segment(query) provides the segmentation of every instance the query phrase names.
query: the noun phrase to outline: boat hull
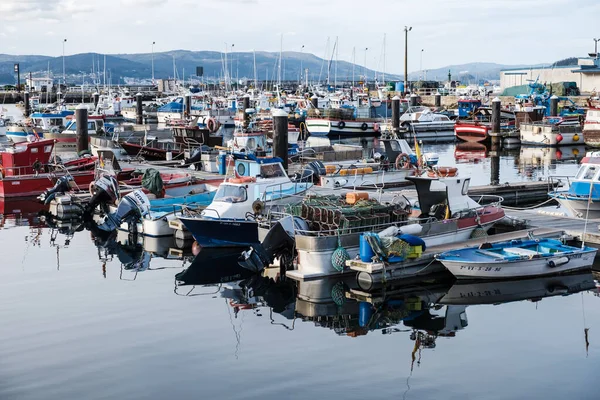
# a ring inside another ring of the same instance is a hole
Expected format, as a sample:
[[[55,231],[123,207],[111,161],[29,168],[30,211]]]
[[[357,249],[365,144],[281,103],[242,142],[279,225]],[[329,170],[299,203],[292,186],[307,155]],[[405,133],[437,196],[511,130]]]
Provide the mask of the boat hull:
[[[335,137],[344,136],[379,136],[380,134],[379,121],[368,120],[364,121],[343,121],[324,119],[306,119],[306,126],[310,134],[314,136],[331,136]]]
[[[415,170],[413,169],[402,169],[396,171],[368,173],[369,174],[359,174],[347,176],[333,175],[323,176],[321,177],[320,186],[326,188],[369,188],[373,189],[385,187],[391,187],[406,183],[406,176],[414,176]]]
[[[497,262],[489,260],[485,262],[468,262],[464,260],[460,261],[441,259],[442,264],[458,279],[507,279],[550,275],[573,272],[577,271],[590,270],[594,261],[596,250],[592,250],[569,255],[561,254],[556,256],[513,261],[508,261],[504,260]],[[548,262],[567,257],[569,260],[566,264],[550,267]]]
[[[8,198],[9,197],[21,197],[36,196],[41,194],[47,189],[55,184],[58,178],[64,176],[64,173],[55,172],[53,173],[46,173],[35,175],[13,176],[6,176],[0,179],[0,197]],[[81,187],[87,188],[94,179],[94,171],[84,171],[82,172],[74,172],[70,174],[73,178],[76,184]]]
[[[489,135],[490,127],[486,125],[476,124],[460,123],[456,123],[454,127],[454,132],[457,139],[468,142],[483,142],[489,139]]]
[[[571,198],[565,194],[554,194],[550,193],[550,196],[557,200],[560,204],[562,206],[571,212],[575,216],[579,218],[584,218],[595,219],[600,218],[600,202],[592,200],[591,202],[588,202],[588,199],[577,198]]]
[[[195,240],[203,247],[242,247],[257,243],[259,242],[258,237],[258,225],[255,221],[235,220],[225,220],[202,218],[179,217],[181,221],[184,225],[192,234]]]

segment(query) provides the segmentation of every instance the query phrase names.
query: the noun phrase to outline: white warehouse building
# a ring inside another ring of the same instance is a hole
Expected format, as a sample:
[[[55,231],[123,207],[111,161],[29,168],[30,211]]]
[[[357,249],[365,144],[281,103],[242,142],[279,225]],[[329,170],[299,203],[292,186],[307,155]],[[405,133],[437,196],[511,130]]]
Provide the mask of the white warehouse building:
[[[500,84],[502,90],[512,87],[524,85],[528,84],[528,80],[535,81],[536,79],[541,83],[546,83],[575,82],[582,94],[588,94],[594,92],[600,91],[600,58],[595,54],[590,54],[591,57],[579,58],[577,66],[540,67],[507,69],[501,70],[500,75]]]

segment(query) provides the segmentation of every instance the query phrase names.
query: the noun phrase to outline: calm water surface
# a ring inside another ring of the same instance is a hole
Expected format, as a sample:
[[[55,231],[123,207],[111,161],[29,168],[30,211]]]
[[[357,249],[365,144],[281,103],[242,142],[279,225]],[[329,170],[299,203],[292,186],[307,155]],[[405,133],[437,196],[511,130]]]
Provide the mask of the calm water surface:
[[[188,245],[167,240],[128,244],[126,237],[101,240],[77,225],[48,228],[38,215],[40,207],[33,201],[2,201],[0,239],[0,399],[163,399],[168,398],[313,399],[441,399],[597,399],[595,381],[600,365],[600,302],[592,274],[470,286],[458,285],[446,275],[410,286],[388,286],[367,294],[351,277],[301,283],[281,282],[278,277],[258,278],[237,267],[236,255],[204,250],[194,259]],[[500,182],[537,180],[550,174],[571,176],[577,169],[576,161],[586,149],[517,149],[499,151]],[[425,151],[439,152],[442,165],[453,165],[458,161],[461,175],[470,175],[475,184],[489,184],[492,170],[489,150],[456,148],[453,144],[425,145]]]

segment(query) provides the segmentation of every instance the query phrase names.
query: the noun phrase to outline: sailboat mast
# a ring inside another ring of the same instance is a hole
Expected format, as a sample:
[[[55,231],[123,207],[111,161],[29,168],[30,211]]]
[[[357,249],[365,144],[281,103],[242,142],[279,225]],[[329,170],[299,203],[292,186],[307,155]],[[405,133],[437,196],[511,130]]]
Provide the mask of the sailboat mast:
[[[254,73],[254,84],[255,90],[258,90],[257,77],[256,60],[256,53],[254,49],[253,51],[253,55]]]
[[[335,65],[334,76],[334,88],[337,88],[337,71],[338,63],[339,47],[338,38],[336,35],[336,43],[335,47],[336,55]]]
[[[354,87],[355,83],[355,74],[356,56],[356,47],[353,47],[352,58],[352,87]]]
[[[384,32],[383,49],[383,68],[382,79],[382,83],[385,87],[385,80],[386,62],[386,35]]]

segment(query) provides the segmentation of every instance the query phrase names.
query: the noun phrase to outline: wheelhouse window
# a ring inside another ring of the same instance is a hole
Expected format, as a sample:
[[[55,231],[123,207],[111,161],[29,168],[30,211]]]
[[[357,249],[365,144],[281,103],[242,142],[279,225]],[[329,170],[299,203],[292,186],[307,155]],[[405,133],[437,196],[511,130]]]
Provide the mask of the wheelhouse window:
[[[214,201],[233,203],[243,202],[247,200],[247,193],[246,188],[242,186],[238,186],[222,184],[219,188],[214,198]]]
[[[595,166],[589,166],[585,174],[583,179],[590,180],[595,176],[597,171],[597,167]]]
[[[261,177],[265,178],[284,177],[285,173],[280,163],[275,163],[273,164],[267,164],[261,165]]]

